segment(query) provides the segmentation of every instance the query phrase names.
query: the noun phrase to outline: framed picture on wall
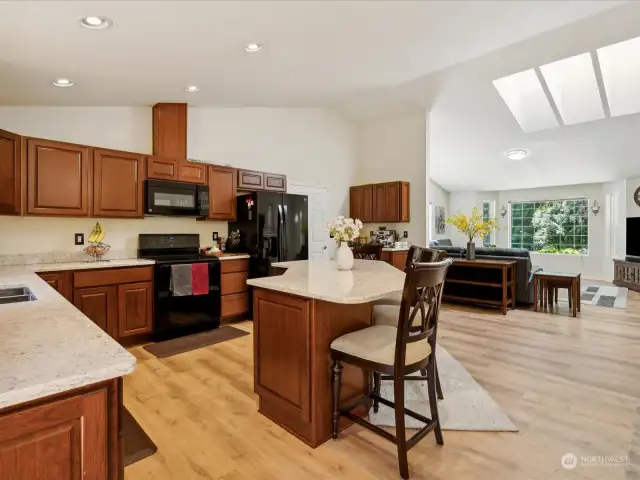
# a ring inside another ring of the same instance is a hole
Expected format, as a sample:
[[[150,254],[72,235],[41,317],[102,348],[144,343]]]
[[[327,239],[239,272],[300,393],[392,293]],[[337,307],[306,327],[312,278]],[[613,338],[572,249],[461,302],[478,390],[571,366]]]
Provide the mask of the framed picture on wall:
[[[441,206],[435,206],[435,233],[441,235],[445,234],[445,224],[446,220],[445,207]]]

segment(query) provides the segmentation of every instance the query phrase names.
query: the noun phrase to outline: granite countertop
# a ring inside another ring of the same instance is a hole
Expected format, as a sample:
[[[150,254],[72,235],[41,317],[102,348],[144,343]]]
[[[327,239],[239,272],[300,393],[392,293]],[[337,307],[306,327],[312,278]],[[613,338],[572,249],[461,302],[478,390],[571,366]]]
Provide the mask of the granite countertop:
[[[247,284],[257,287],[337,303],[350,304],[365,303],[373,301],[392,293],[403,289],[406,274],[385,262],[368,260],[355,260],[354,268],[349,271],[339,271],[335,262],[326,260],[303,260],[299,261],[273,263],[272,266],[288,268],[282,275],[262,278],[248,279]]]
[[[152,262],[142,263],[136,259],[128,261],[99,262],[89,264],[83,262],[0,267],[0,288],[21,285],[27,286],[36,297],[34,301],[0,305],[0,409],[129,374],[135,369],[136,359],[37,275],[35,271],[68,270],[82,268],[96,268],[144,265]]]
[[[384,247],[383,249],[382,247],[382,251],[394,252],[399,251],[408,251],[409,249],[409,247],[403,247],[399,248],[393,247]]]
[[[45,263],[36,263],[24,265],[14,265],[0,266],[0,284],[4,275],[12,273],[39,272],[46,272],[74,270],[97,269],[112,268],[145,266],[155,264],[155,260],[133,258],[131,259],[122,259],[93,262],[86,261],[82,262],[67,262]]]
[[[250,255],[246,254],[228,254],[224,253],[218,256],[218,257],[220,261],[239,259],[246,259],[250,258]]]

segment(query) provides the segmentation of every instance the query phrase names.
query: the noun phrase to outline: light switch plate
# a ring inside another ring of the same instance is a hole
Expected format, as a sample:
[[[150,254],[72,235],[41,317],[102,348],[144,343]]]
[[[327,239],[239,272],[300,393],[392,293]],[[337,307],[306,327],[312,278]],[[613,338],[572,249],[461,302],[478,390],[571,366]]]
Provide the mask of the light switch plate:
[[[218,232],[213,232],[212,235],[212,239],[215,241],[219,240],[218,239]]]
[[[403,234],[403,238],[408,238],[408,231],[404,231]]]
[[[74,233],[75,241],[75,245],[84,245],[85,241],[84,240],[84,233],[76,233],[75,235]]]

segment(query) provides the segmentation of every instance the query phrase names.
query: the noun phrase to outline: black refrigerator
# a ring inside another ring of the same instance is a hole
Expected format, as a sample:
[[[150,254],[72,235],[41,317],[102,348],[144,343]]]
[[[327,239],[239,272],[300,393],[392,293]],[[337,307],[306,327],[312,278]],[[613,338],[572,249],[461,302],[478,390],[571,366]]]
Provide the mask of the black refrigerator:
[[[306,195],[287,194],[272,192],[255,192],[237,197],[236,222],[229,222],[229,238],[227,242],[227,251],[249,253],[249,278],[269,276],[272,262],[303,260],[308,259],[308,199]]]

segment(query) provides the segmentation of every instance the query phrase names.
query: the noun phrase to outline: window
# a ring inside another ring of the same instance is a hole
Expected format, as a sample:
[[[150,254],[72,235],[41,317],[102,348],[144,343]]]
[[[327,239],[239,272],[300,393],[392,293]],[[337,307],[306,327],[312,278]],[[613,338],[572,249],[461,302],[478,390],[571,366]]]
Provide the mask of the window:
[[[493,210],[492,205],[494,202],[484,200],[483,203],[482,216],[483,214],[483,221],[487,221],[492,218],[493,218],[492,211]],[[482,238],[483,246],[488,247],[493,244],[492,240],[492,236],[493,232],[488,235]]]
[[[587,254],[588,250],[588,198],[575,199],[522,202],[510,202],[510,244],[512,248],[524,248],[531,251],[546,253]]]

